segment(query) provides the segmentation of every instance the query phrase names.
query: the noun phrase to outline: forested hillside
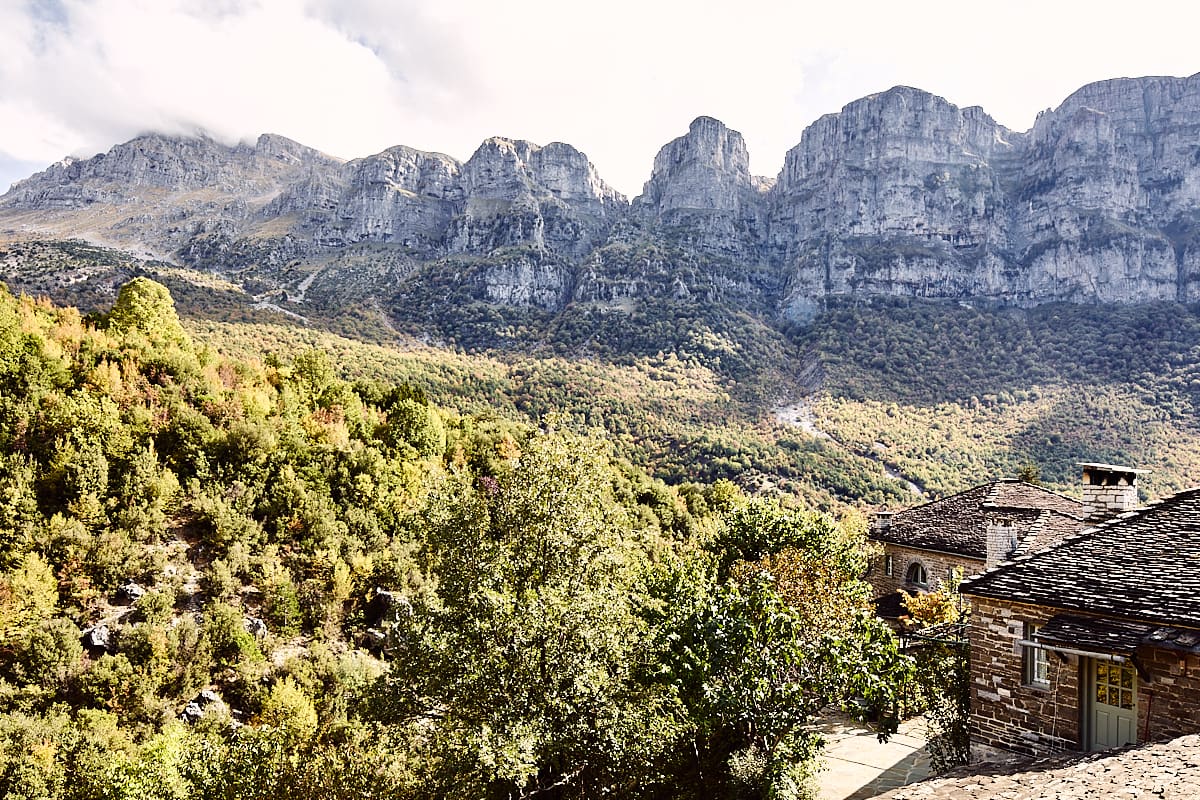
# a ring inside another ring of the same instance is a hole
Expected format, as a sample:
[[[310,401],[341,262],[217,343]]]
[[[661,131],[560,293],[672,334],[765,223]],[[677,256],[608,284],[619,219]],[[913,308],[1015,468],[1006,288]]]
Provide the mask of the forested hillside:
[[[165,287],[141,277],[125,285],[109,312],[91,315],[0,291],[0,792],[10,798],[691,797],[801,796],[817,745],[801,727],[820,707],[865,697],[869,709],[885,710],[908,665],[867,608],[862,516],[851,513],[836,521],[790,501],[748,497],[730,481],[662,483],[620,455],[631,450],[573,414],[539,413],[537,425],[522,424],[462,379],[473,371],[451,357],[442,361],[442,384],[381,379],[406,364],[380,356],[389,369],[347,365],[341,352],[310,349],[253,354],[253,328],[224,338],[226,354],[181,324]],[[664,358],[659,376],[642,363],[629,371],[650,385],[690,369]],[[473,394],[461,409],[433,404],[430,395]]]
[[[1079,460],[1133,465],[1153,470],[1143,481],[1150,498],[1194,485],[1200,470],[1200,430],[1195,407],[1200,395],[1200,315],[1195,307],[1168,303],[1140,306],[1047,305],[1031,309],[977,309],[964,304],[880,300],[834,304],[811,326],[795,331],[796,340],[822,357],[826,390],[815,406],[820,425],[855,452],[871,452],[937,493],[957,490],[994,477],[1014,475],[1024,465],[1036,466],[1045,481],[1064,488],[1077,484]]]

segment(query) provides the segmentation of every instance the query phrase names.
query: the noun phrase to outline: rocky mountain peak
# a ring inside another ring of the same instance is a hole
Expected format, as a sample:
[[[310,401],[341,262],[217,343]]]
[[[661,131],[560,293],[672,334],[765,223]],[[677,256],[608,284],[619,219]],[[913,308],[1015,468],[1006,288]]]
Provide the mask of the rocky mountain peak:
[[[677,210],[736,212],[741,208],[746,191],[753,189],[749,168],[749,155],[742,135],[715,118],[702,116],[692,122],[687,133],[662,147],[655,158],[651,177],[636,203],[658,218]]]
[[[0,225],[139,245],[209,269],[267,270],[296,262],[325,263],[353,244],[372,242],[404,265],[468,255],[485,301],[559,308],[573,294],[588,301],[622,303],[656,281],[675,297],[736,296],[796,318],[811,313],[830,295],[907,295],[1026,305],[1049,301],[1110,302],[1200,299],[1200,74],[1189,78],[1123,78],[1089,84],[1040,115],[1029,133],[1011,131],[977,106],[960,107],[930,92],[901,85],[854,101],[808,126],[774,181],[750,175],[745,139],[718,119],[702,115],[658,152],[643,192],[631,205],[603,181],[584,153],[570,145],[492,136],[466,162],[401,146],[345,163],[273,133],[231,148],[207,136],[143,135],[87,160],[65,160],[14,186],[0,201]],[[631,246],[651,245],[670,257],[621,261]]]
[[[608,205],[625,203],[625,198],[602,181],[586,155],[570,145],[558,142],[543,147],[526,140],[492,137],[483,142],[463,167],[463,187],[468,200],[519,202],[549,197],[568,203],[602,207]]]
[[[253,148],[254,152],[260,156],[295,165],[301,165],[316,161],[327,162],[331,161],[340,162],[340,160],[278,134],[264,133],[258,137]]]
[[[487,253],[498,248],[525,246],[578,259],[596,246],[611,225],[613,214],[623,212],[627,200],[601,180],[587,156],[570,145],[555,142],[544,147],[525,140],[496,137],[486,139],[462,167],[460,182],[462,190],[462,211],[452,222],[446,239],[450,252]]]

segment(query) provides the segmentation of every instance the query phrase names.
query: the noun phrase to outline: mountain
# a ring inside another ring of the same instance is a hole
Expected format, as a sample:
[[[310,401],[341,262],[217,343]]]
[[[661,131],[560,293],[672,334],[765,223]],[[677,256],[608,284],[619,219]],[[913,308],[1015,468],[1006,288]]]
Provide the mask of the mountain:
[[[1118,79],[1085,86],[1053,110],[1040,114],[1031,132],[1013,133],[976,108],[960,109],[928,93],[901,87],[860,100],[810,126],[788,156],[771,200],[770,247],[791,280],[783,308],[804,313],[816,298],[839,294],[874,294],[985,299],[1001,304],[1030,305],[1053,301],[1134,303],[1158,300],[1194,301],[1200,294],[1196,273],[1200,255],[1195,240],[1200,204],[1200,75],[1189,78]]]
[[[1200,300],[1200,75],[1109,80],[1084,86],[1022,133],[1007,129],[977,107],[961,108],[922,90],[900,86],[853,102],[807,127],[775,180],[752,176],[742,134],[709,117],[697,117],[686,134],[661,148],[642,194],[631,202],[605,184],[585,154],[566,144],[491,137],[466,161],[400,146],[346,163],[274,134],[232,147],[207,138],[144,135],[87,160],[66,160],[15,185],[0,201],[0,230],[9,241],[33,235],[84,239],[220,275],[258,298],[300,314],[332,315],[367,307],[388,323],[456,339],[448,312],[470,306],[485,330],[530,323],[543,332],[563,313],[627,314],[666,303],[711,304],[766,320],[808,320],[833,296],[881,296],[961,299],[1002,306],[1032,306],[1048,302],[1129,303]]]

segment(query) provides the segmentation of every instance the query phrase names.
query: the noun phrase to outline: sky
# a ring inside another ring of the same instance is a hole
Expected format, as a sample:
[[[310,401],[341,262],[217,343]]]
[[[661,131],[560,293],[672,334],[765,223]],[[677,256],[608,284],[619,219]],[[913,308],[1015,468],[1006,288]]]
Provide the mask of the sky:
[[[605,180],[631,197],[641,192],[657,150],[701,115],[714,116],[745,135],[754,174],[774,176],[808,124],[860,97],[898,85],[917,86],[962,106],[979,105],[1010,129],[1027,130],[1040,110],[1051,108],[1085,83],[1118,76],[1189,75],[1200,71],[1200,51],[1195,44],[1200,5],[1191,0],[1113,4],[1102,0],[1007,0],[1001,3],[927,1],[685,0],[0,0],[0,189],[65,156],[88,157],[143,132],[204,133],[230,143],[273,131],[342,158],[361,157],[400,143],[465,159],[489,136],[568,142],[587,154]]]

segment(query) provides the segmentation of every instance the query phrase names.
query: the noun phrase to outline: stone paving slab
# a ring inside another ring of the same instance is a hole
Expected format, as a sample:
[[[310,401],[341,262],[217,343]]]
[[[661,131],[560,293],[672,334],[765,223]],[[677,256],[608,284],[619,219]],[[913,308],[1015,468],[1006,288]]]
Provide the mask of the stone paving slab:
[[[862,800],[929,776],[929,763],[925,748],[924,720],[920,718],[907,721],[884,743],[879,742],[875,731],[868,726],[843,717],[826,717],[813,726],[826,740],[822,756],[824,769],[818,776],[821,800]]]
[[[1129,800],[1157,798],[1164,800],[1200,800],[1200,735],[1188,735],[1169,741],[1102,753],[1079,753],[1048,758],[975,764],[957,769],[943,776],[893,790],[880,796],[879,800],[1094,800]]]

